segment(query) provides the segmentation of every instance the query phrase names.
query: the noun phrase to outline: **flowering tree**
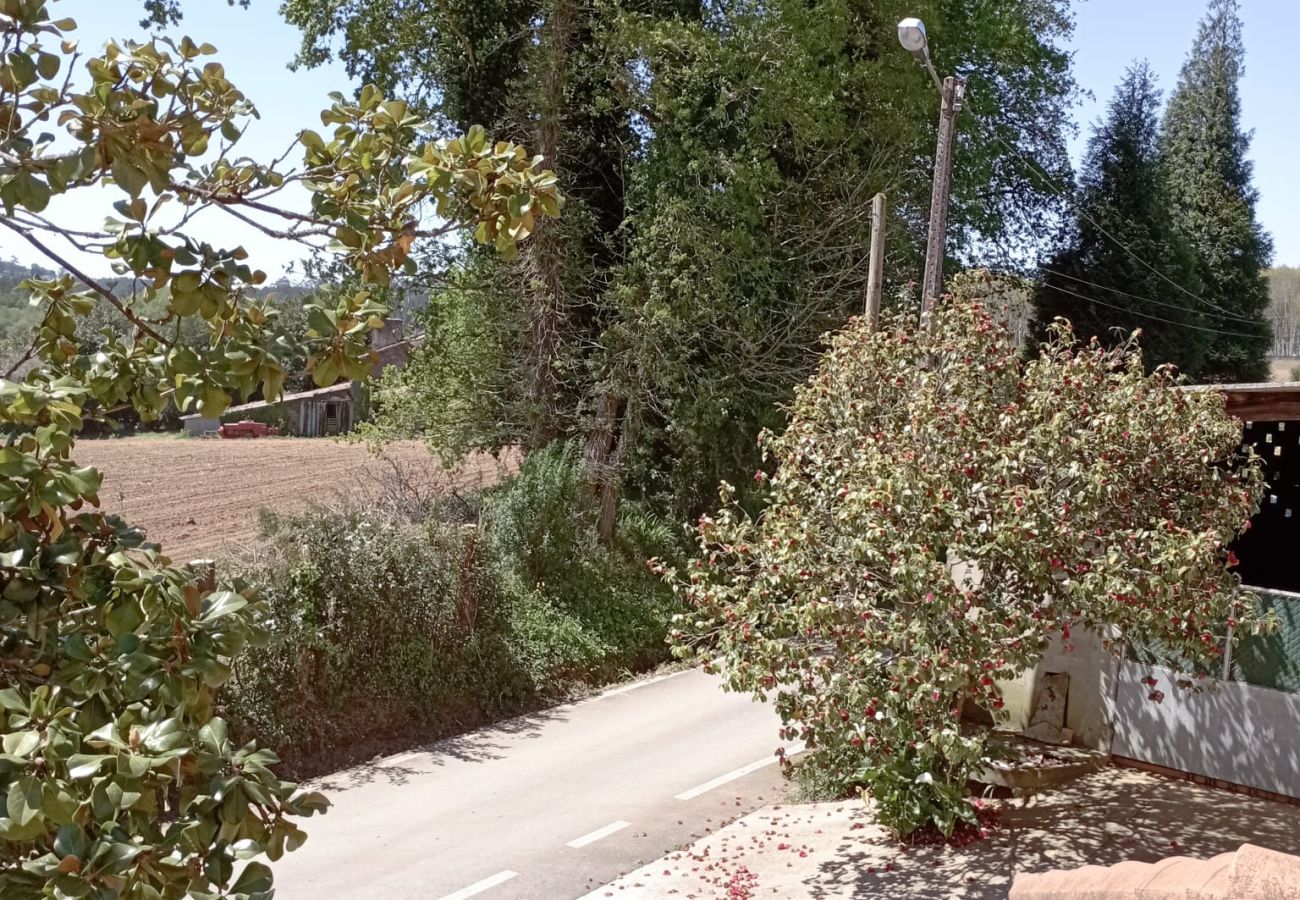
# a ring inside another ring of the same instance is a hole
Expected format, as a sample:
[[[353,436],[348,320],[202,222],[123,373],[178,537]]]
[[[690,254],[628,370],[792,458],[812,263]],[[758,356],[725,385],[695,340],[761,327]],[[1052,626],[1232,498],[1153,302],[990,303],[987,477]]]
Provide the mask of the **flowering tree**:
[[[240,218],[270,239],[332,244],[363,284],[382,285],[409,260],[413,243],[464,229],[506,254],[560,204],[554,177],[515,145],[489,142],[479,128],[451,141],[435,141],[405,104],[366,87],[354,101],[337,94],[321,118],[329,133],[303,131],[295,145],[302,163],[289,170],[235,156],[244,121],[256,111],[210,57],[215,48],[188,40],[114,43],[84,60],[69,35],[76,23],[52,19],[46,0],[9,0],[0,7],[0,225],[64,270],[57,279],[28,283],[42,319],[25,354],[0,380],[0,792],[0,894],[5,898],[246,898],[271,896],[271,872],[257,857],[276,859],[305,839],[294,819],[324,809],[325,799],[276,778],[272,753],[233,743],[213,704],[234,657],[253,635],[250,595],[217,588],[179,568],[121,519],[98,511],[101,475],[72,461],[73,439],[87,419],[129,406],[148,421],[170,404],[216,417],[236,397],[279,395],[285,376],[283,359],[302,342],[282,334],[272,309],[248,293],[266,277],[249,266],[244,248],[215,248],[187,231],[194,215],[208,209]],[[319,385],[364,376],[371,366],[366,335],[385,311],[365,289],[310,309],[310,367]],[[51,198],[75,192],[115,195],[117,216],[101,230],[53,217]],[[74,337],[77,319],[108,309],[128,323],[129,338],[106,337],[89,353]],[[98,279],[75,266],[69,247],[101,254],[113,264],[117,277]],[[198,350],[178,339],[184,321],[199,322],[211,340]],[[307,188],[311,207],[302,212],[276,198],[294,184]]]
[[[754,519],[728,501],[733,490],[724,484],[722,511],[697,526],[701,553],[685,573],[669,573],[684,589],[692,610],[679,617],[671,636],[679,655],[721,656],[729,688],[774,697],[787,737],[806,740],[817,764],[844,783],[865,782],[884,824],[903,835],[932,822],[948,835],[959,820],[972,818],[965,785],[986,755],[985,736],[961,727],[962,705],[970,700],[1000,717],[999,683],[1035,664],[1052,635],[1069,641],[1072,629],[1114,627],[1126,639],[1151,639],[1207,668],[1220,653],[1225,622],[1247,632],[1258,622],[1253,596],[1241,587],[1225,547],[1248,522],[1262,489],[1257,460],[1239,455],[1240,430],[1217,393],[1177,391],[1172,369],[1145,375],[1135,337],[1115,349],[1075,344],[1068,323],[1059,321],[1041,355],[1024,363],[1004,330],[979,302],[961,300],[938,309],[920,334],[907,317],[896,317],[875,334],[861,321],[836,334],[816,374],[797,393],[785,433],[761,438],[774,468],[766,508]]]

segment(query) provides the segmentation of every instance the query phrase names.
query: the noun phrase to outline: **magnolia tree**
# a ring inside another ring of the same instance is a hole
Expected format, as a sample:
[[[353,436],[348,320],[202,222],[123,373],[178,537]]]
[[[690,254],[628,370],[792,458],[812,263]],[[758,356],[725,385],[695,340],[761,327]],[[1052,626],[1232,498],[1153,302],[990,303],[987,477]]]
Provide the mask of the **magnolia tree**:
[[[908,317],[896,317],[874,333],[860,321],[834,336],[815,376],[797,391],[785,433],[761,438],[774,470],[764,511],[754,519],[730,502],[732,488],[724,485],[722,511],[697,526],[701,553],[686,572],[668,572],[691,602],[671,633],[677,654],[720,658],[729,688],[775,699],[786,737],[805,740],[817,765],[845,784],[865,784],[883,823],[901,835],[932,824],[948,835],[959,821],[973,819],[966,785],[987,755],[985,734],[962,726],[962,706],[970,701],[1002,718],[999,684],[1034,665],[1053,636],[1069,642],[1074,629],[1091,628],[1126,639],[1153,640],[1207,670],[1220,654],[1226,624],[1240,635],[1259,624],[1253,596],[1241,587],[1225,545],[1247,525],[1262,488],[1257,460],[1239,455],[1240,432],[1217,393],[1180,391],[1169,368],[1145,375],[1135,338],[1112,350],[1074,342],[1068,323],[1058,322],[1041,355],[1025,363],[1003,328],[979,302],[958,301],[936,310],[920,334]]]
[[[363,285],[384,285],[418,242],[465,228],[506,254],[560,203],[554,176],[514,145],[488,142],[480,128],[452,141],[434,141],[406,106],[367,87],[354,101],[337,94],[321,117],[325,132],[303,131],[295,146],[299,165],[265,165],[234,155],[244,122],[256,111],[210,57],[214,49],[188,40],[114,43],[84,58],[69,37],[76,23],[52,19],[46,0],[4,0],[0,13],[0,225],[63,270],[58,279],[29,283],[43,317],[29,349],[0,382],[0,789],[0,897],[11,898],[269,897],[272,876],[260,856],[273,860],[305,839],[294,819],[324,809],[325,799],[277,779],[270,752],[234,744],[213,703],[235,656],[254,635],[249,595],[215,587],[178,567],[120,518],[98,511],[101,475],[72,461],[73,439],[86,420],[129,406],[148,421],[169,405],[218,416],[235,397],[279,395],[286,359],[303,341],[280,333],[274,311],[247,293],[266,276],[249,266],[243,248],[220,248],[191,237],[188,226],[200,211],[237,217],[270,239],[332,244]],[[385,311],[364,288],[309,310],[311,368],[318,385],[364,375],[370,367],[367,332]],[[102,230],[52,217],[51,200],[73,193],[117,197],[116,215]],[[129,339],[106,336],[90,354],[73,336],[77,319],[109,308],[128,323]],[[100,254],[113,263],[115,277],[98,279],[75,265],[74,250]],[[199,350],[178,341],[183,321],[199,321],[211,340]],[[276,198],[294,184],[311,200],[299,208]]]

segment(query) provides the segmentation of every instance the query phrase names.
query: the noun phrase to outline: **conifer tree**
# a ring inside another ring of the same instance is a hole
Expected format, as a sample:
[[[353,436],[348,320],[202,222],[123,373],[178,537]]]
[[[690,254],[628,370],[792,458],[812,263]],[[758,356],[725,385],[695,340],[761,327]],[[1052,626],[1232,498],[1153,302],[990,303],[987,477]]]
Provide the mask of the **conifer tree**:
[[[1057,315],[1071,320],[1079,337],[1099,336],[1107,343],[1123,342],[1133,330],[1142,328],[1144,360],[1149,368],[1171,362],[1193,377],[1201,371],[1210,337],[1197,296],[1196,262],[1187,245],[1171,226],[1170,196],[1159,160],[1159,92],[1149,66],[1144,62],[1131,66],[1114,94],[1105,119],[1095,125],[1081,173],[1078,215],[1068,246],[1043,267],[1043,283],[1036,300],[1039,323],[1044,330]]]
[[[1203,316],[1220,334],[1212,336],[1202,380],[1223,381],[1266,380],[1271,334],[1265,315],[1269,297],[1264,274],[1272,255],[1272,243],[1255,218],[1258,193],[1252,185],[1252,164],[1247,158],[1251,135],[1241,129],[1239,83],[1244,71],[1244,48],[1238,0],[1212,0],[1165,114],[1161,153],[1173,201],[1174,224],[1196,253]]]

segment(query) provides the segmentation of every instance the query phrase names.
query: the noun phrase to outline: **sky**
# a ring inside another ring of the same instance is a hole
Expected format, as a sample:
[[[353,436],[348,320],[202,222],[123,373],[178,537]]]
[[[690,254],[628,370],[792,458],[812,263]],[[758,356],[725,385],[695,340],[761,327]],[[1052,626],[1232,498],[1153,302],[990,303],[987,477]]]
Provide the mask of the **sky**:
[[[1296,156],[1300,149],[1300,118],[1290,112],[1296,38],[1300,35],[1300,0],[1241,0],[1246,50],[1246,72],[1241,86],[1243,127],[1255,131],[1250,156],[1254,163],[1254,183],[1260,194],[1256,216],[1275,241],[1275,265],[1300,266],[1300,179],[1296,173]],[[1075,5],[1074,75],[1080,87],[1093,93],[1074,114],[1081,127],[1071,146],[1076,163],[1080,160],[1092,124],[1101,116],[1125,69],[1135,60],[1147,59],[1157,76],[1166,98],[1176,85],[1178,74],[1194,39],[1206,0],[1078,0]]]
[[[286,68],[300,42],[297,31],[280,20],[277,0],[253,0],[250,10],[232,9],[219,0],[184,0],[181,32],[216,45],[229,78],[258,105],[262,119],[251,124],[241,145],[245,154],[262,161],[280,156],[300,128],[319,126],[318,111],[327,104],[327,92],[354,88],[338,64],[293,73]],[[1247,56],[1246,74],[1242,85],[1243,125],[1255,131],[1251,154],[1259,196],[1258,217],[1275,242],[1275,264],[1300,266],[1300,177],[1295,176],[1295,157],[1300,148],[1300,118],[1288,111],[1294,39],[1300,32],[1300,0],[1242,0]],[[1075,79],[1088,95],[1074,113],[1081,128],[1070,144],[1076,163],[1082,154],[1091,126],[1102,113],[1125,68],[1138,58],[1149,61],[1166,93],[1174,86],[1204,8],[1204,0],[1075,0],[1076,31],[1072,43]],[[97,47],[110,37],[139,37],[137,0],[56,0],[53,15],[76,18],[82,47]],[[198,217],[193,223],[202,238],[226,245],[243,244],[253,252],[252,261],[276,279],[301,255],[298,247],[278,246],[217,211]],[[110,211],[105,197],[93,201],[56,199],[48,214],[96,224]],[[15,257],[24,263],[45,262],[13,234],[0,233],[0,258]],[[106,271],[103,260],[89,260],[73,252],[78,261],[96,271]],[[306,198],[295,194],[286,205],[301,208]]]

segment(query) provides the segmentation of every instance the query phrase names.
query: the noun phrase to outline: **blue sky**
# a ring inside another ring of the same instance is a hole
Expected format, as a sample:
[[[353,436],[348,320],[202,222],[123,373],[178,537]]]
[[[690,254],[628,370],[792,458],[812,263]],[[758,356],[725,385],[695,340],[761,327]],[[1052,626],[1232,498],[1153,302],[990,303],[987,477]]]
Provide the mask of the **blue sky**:
[[[1257,216],[1275,240],[1275,265],[1300,266],[1300,180],[1295,169],[1300,148],[1300,119],[1285,111],[1294,103],[1289,86],[1294,80],[1296,39],[1300,36],[1300,0],[1241,0],[1247,57],[1242,89],[1243,125],[1255,131],[1251,154],[1255,165],[1254,182],[1260,193]],[[1076,119],[1082,126],[1072,146],[1077,163],[1093,122],[1100,117],[1126,67],[1137,58],[1149,60],[1167,97],[1175,84],[1205,6],[1204,0],[1081,0],[1075,4],[1074,71],[1078,84],[1095,95],[1076,111]]]
[[[317,113],[330,90],[346,90],[351,86],[340,66],[331,66],[311,71],[289,72],[286,67],[298,44],[298,33],[278,18],[278,0],[253,0],[251,10],[230,9],[220,0],[185,0],[183,32],[217,46],[230,79],[257,103],[263,118],[251,125],[242,146],[248,155],[263,160],[279,156],[300,128],[318,125]],[[1284,112],[1293,101],[1286,96],[1296,35],[1300,35],[1300,0],[1243,0],[1247,50],[1247,73],[1242,87],[1244,125],[1254,130],[1255,183],[1260,190],[1259,217],[1276,241],[1276,263],[1300,266],[1300,177],[1295,176],[1295,157],[1300,151],[1300,127],[1294,114]],[[1081,127],[1071,146],[1077,161],[1091,125],[1102,112],[1124,69],[1136,58],[1148,59],[1166,91],[1172,89],[1204,8],[1203,0],[1076,0],[1077,29],[1073,44],[1076,80],[1091,95],[1074,113]],[[93,47],[114,36],[138,36],[138,28],[122,29],[124,7],[134,23],[140,5],[134,0],[57,0],[54,15],[76,18],[83,47]],[[299,254],[294,247],[278,247],[229,218],[213,211],[195,220],[204,237],[225,244],[243,243],[253,251],[253,262],[277,277]],[[109,209],[85,201],[57,200],[50,212],[97,222]],[[0,236],[0,256],[39,261],[26,245],[19,246],[11,234]],[[82,261],[102,271],[103,261]],[[302,196],[290,197],[290,205],[302,205]]]

